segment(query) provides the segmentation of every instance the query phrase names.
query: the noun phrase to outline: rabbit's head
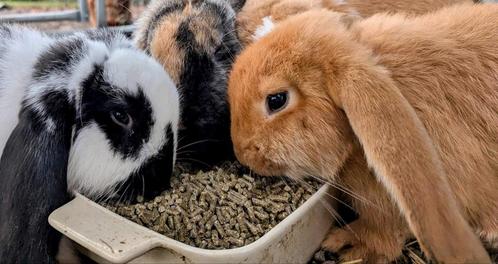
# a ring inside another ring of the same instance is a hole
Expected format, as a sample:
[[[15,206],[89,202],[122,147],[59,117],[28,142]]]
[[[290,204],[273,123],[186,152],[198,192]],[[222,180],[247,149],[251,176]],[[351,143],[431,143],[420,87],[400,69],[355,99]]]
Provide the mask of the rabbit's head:
[[[176,155],[177,133],[179,114],[179,97],[173,82],[157,62],[131,45],[122,35],[108,32],[99,32],[73,36],[55,40],[40,54],[34,66],[32,76],[22,103],[17,126],[10,135],[2,155],[2,169],[10,167],[6,172],[17,174],[16,178],[21,179],[21,174],[26,174],[26,179],[35,178],[36,173],[47,174],[45,182],[67,180],[67,188],[71,191],[77,191],[92,198],[140,195],[152,198],[168,187]],[[62,173],[58,176],[49,177],[48,175]],[[34,186],[26,186],[22,188],[39,188]]]
[[[73,191],[96,200],[113,199],[126,203],[139,194],[149,200],[168,188],[176,156],[177,130],[179,115],[179,98],[175,85],[160,64],[136,48],[121,34],[104,31],[81,33],[53,38],[27,28],[12,26],[0,26],[1,41],[0,80],[1,84],[0,105],[2,109],[0,133],[0,232],[0,260],[12,263],[16,262],[31,263],[56,263],[56,256],[61,234],[48,225],[49,214],[70,201]],[[26,250],[29,254],[19,255]]]
[[[138,46],[148,52],[162,64],[172,77],[178,88],[181,96],[182,104],[180,126],[180,139],[179,146],[184,152],[179,156],[189,156],[202,162],[208,163],[226,158],[231,156],[232,150],[229,133],[229,117],[226,99],[227,76],[235,56],[239,53],[240,47],[235,28],[235,14],[241,8],[245,1],[212,0],[188,1],[157,0],[150,5],[138,24],[139,29],[135,36]]]
[[[263,175],[287,175],[293,177],[302,177],[308,175],[335,175],[351,153],[356,140],[347,116],[342,109],[336,95],[331,94],[329,87],[344,84],[349,77],[347,71],[355,65],[354,56],[362,51],[355,51],[356,44],[350,44],[333,34],[346,34],[344,23],[346,15],[341,13],[329,13],[334,15],[325,16],[319,12],[320,17],[312,18],[313,22],[299,23],[294,22],[291,27],[284,21],[282,26],[278,25],[276,30],[244,50],[235,63],[229,84],[229,99],[231,115],[231,130],[236,155],[240,161]],[[328,31],[316,26],[321,22],[325,27],[337,27],[337,29]],[[334,47],[333,54],[327,49]]]

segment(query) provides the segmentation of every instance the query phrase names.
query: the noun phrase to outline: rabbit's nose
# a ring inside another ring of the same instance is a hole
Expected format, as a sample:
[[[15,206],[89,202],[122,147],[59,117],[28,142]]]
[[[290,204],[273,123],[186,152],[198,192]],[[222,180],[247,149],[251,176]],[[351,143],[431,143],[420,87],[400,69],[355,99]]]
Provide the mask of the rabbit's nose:
[[[243,146],[243,151],[246,153],[250,153],[259,152],[260,150],[260,146],[253,141],[255,140],[247,140]]]
[[[259,145],[255,144],[251,144],[250,149],[251,152],[259,152],[260,150],[260,149]]]

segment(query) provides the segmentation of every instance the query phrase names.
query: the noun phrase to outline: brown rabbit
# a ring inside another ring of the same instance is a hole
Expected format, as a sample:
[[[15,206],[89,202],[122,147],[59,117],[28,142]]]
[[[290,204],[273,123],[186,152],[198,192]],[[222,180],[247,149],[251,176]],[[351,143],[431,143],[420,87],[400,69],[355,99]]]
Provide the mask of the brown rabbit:
[[[283,20],[292,15],[315,9],[326,9],[334,11],[343,12],[359,17],[368,17],[374,14],[384,12],[404,12],[410,14],[422,14],[439,9],[443,7],[459,3],[472,3],[472,0],[421,0],[417,1],[409,0],[248,0],[237,17],[237,31],[242,45],[245,46],[257,39],[259,30],[264,30],[265,26],[264,19],[269,17],[275,23]]]
[[[231,113],[231,131],[236,155],[241,162],[264,176],[287,175],[297,180],[310,174],[316,176],[360,198],[351,200],[360,217],[346,227],[333,229],[322,246],[338,253],[345,260],[360,258],[369,261],[392,261],[400,255],[405,241],[415,235],[425,254],[434,261],[449,263],[489,263],[490,259],[476,235],[495,246],[498,238],[498,29],[498,4],[449,6],[428,15],[409,18],[404,15],[378,15],[350,24],[344,24],[344,14],[322,10],[294,16],[276,26],[273,31],[245,49],[235,62],[229,81],[229,101]]]

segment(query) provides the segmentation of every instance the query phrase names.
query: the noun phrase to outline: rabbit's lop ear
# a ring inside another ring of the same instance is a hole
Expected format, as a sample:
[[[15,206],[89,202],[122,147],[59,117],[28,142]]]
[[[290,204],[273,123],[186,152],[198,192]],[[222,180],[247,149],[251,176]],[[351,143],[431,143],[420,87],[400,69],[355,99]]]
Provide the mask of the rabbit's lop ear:
[[[487,255],[478,239],[464,219],[448,184],[442,165],[427,131],[413,108],[405,98],[384,69],[377,65],[364,61],[345,71],[343,79],[334,84],[330,84],[328,89],[331,97],[345,112],[351,125],[363,148],[369,165],[395,201],[406,218],[410,227],[426,252],[435,261],[452,262],[464,260],[479,262],[489,262]]]
[[[3,152],[0,163],[0,217],[0,259],[8,263],[26,263],[34,259],[44,263],[51,263],[57,251],[56,245],[60,234],[48,226],[48,217],[51,212],[62,205],[67,201],[67,189],[66,176],[71,136],[72,124],[67,119],[73,118],[74,111],[63,92],[55,92],[44,94],[43,106],[24,107],[19,117],[19,122],[10,136]],[[45,115],[49,112],[40,113],[41,108],[56,114],[59,116]]]

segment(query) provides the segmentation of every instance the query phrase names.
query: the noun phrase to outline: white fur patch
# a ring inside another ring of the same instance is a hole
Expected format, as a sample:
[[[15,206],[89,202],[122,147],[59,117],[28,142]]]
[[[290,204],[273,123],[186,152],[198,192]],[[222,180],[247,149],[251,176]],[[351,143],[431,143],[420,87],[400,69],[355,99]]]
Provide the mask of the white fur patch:
[[[132,160],[125,160],[118,154],[113,151],[104,133],[96,124],[92,124],[83,128],[77,137],[71,148],[68,167],[68,189],[72,191],[74,190],[90,196],[97,196],[104,195],[104,192],[127,178],[129,174],[139,168],[143,161],[142,159]]]
[[[334,0],[335,4],[338,5],[343,5],[347,4],[346,1],[347,0]]]
[[[12,39],[6,40],[7,36],[1,36],[0,41],[7,41],[1,45],[4,49],[0,57],[0,125],[0,157],[2,156],[3,150],[11,134],[18,122],[18,114],[21,108],[21,104],[32,76],[34,67],[37,57],[54,41],[38,32],[26,28],[16,27],[12,27]]]
[[[270,15],[262,19],[262,23],[255,31],[253,37],[254,40],[258,40],[260,39],[269,33],[274,29],[275,25]]]

